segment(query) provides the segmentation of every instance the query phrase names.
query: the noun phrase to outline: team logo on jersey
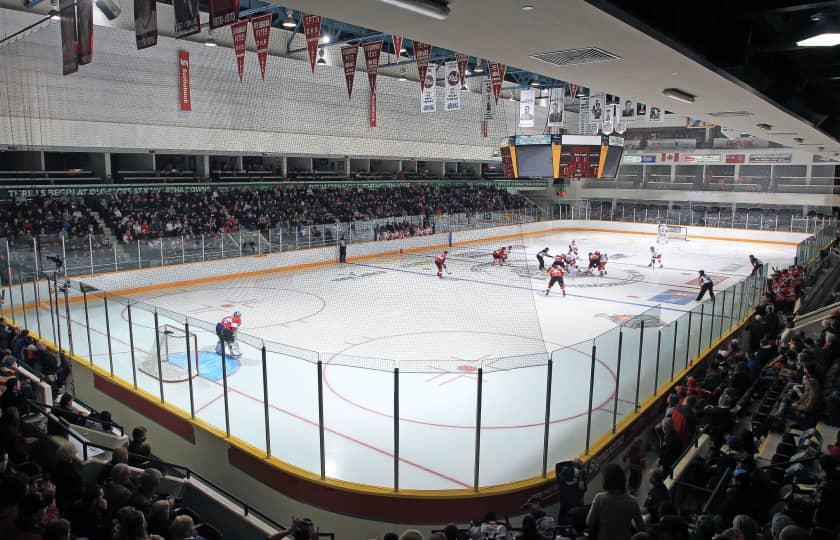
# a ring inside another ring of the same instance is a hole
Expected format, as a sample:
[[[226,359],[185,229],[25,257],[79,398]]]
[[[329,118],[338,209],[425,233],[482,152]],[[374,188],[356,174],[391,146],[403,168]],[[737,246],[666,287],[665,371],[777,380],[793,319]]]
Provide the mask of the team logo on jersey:
[[[661,327],[665,325],[659,317],[647,314],[628,315],[624,314],[612,314],[600,313],[595,315],[595,317],[602,318],[607,318],[615,323],[628,328],[641,328],[643,321],[646,328]]]

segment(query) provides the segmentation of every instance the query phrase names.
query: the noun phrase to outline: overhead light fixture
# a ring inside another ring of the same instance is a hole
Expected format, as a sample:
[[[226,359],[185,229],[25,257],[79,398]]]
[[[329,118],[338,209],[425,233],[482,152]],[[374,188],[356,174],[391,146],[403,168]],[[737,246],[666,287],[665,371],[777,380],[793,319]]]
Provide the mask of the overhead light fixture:
[[[322,44],[328,44],[331,42],[331,38],[329,34],[326,34],[322,36],[319,41]]]
[[[769,124],[765,123],[759,123],[755,126],[761,129],[766,131],[770,131],[772,128],[773,127]]]
[[[48,13],[50,16],[51,20],[56,20],[60,19],[60,11],[59,6],[57,0],[51,1],[50,6]]]
[[[465,71],[464,75],[467,76],[471,76],[472,74],[472,72],[468,67]]]
[[[398,80],[401,81],[405,81],[407,80],[406,75],[406,71],[405,67],[402,67],[400,71],[400,74]]]
[[[535,78],[530,81],[530,86],[539,88],[538,87],[540,86],[540,82],[539,78]]]
[[[525,5],[520,8],[524,11],[531,11],[535,9],[533,5]]]
[[[475,67],[473,68],[473,72],[475,73],[479,73],[479,74],[484,72],[484,70],[482,66],[482,61],[481,59],[477,59]]]
[[[662,95],[670,98],[680,102],[687,103],[691,104],[695,102],[695,96],[679,89],[673,88],[667,88],[662,91]]]
[[[800,144],[804,142],[804,139],[801,137],[794,137],[793,140],[798,143],[800,143]]]
[[[840,44],[840,33],[822,33],[796,42],[796,45],[800,47],[832,47]]]
[[[450,9],[446,3],[433,0],[379,0],[383,3],[438,20],[446,20],[450,13]]]
[[[327,65],[327,63],[324,57],[324,50],[321,46],[318,53],[319,57],[316,63],[318,65]]]
[[[293,29],[297,27],[297,22],[293,16],[293,10],[287,10],[287,14],[286,18],[282,21],[281,26],[288,29]]]
[[[206,47],[216,47],[217,45],[214,38],[212,30],[208,29],[208,35],[207,39],[204,43]]]
[[[514,93],[515,92],[511,91],[509,99],[511,102],[515,101]]]

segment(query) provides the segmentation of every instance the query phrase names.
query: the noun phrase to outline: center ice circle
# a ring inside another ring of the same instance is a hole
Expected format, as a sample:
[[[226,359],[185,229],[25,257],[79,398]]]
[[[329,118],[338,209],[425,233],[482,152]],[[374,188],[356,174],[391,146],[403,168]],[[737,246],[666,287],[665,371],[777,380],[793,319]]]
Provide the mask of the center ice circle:
[[[453,330],[403,333],[360,339],[330,356],[324,366],[324,385],[340,401],[377,416],[393,419],[393,367],[400,368],[399,397],[400,421],[426,426],[474,430],[478,368],[483,368],[482,409],[482,429],[530,428],[544,425],[547,350],[558,349],[560,345],[534,337],[487,331]],[[590,368],[590,353],[566,347],[562,355],[555,355],[552,382],[552,425],[587,415]],[[592,409],[597,409],[612,401],[616,375],[608,365],[596,358],[596,382]]]

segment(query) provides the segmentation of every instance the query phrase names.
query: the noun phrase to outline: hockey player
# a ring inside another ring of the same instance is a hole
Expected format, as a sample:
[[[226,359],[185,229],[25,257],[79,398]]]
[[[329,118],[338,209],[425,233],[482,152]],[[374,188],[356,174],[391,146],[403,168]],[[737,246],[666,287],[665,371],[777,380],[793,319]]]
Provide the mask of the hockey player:
[[[492,252],[493,261],[492,261],[491,265],[494,266],[498,263],[500,266],[503,264],[505,257],[505,246],[497,249]]]
[[[587,268],[586,273],[591,274],[597,269],[600,261],[600,251],[596,251],[588,254],[589,263]]]
[[[655,264],[659,263],[659,268],[663,268],[662,261],[662,254],[654,246],[650,246],[650,253],[651,259],[648,267],[655,268]]]
[[[763,262],[751,254],[749,256],[749,260],[752,266],[751,276],[756,274],[760,272],[763,266]]]
[[[508,257],[509,257],[512,252],[512,246],[507,246],[507,247],[503,252],[502,256],[503,254],[502,262],[507,262]]]
[[[578,247],[575,240],[572,240],[568,247],[568,254],[573,255],[576,257],[578,256]]]
[[[657,243],[661,243],[668,244],[668,239],[667,235],[668,231],[668,226],[664,224],[659,224],[657,232]]]
[[[224,317],[216,326],[216,332],[219,339],[215,347],[216,354],[222,355],[224,346],[226,348],[227,355],[233,357],[241,357],[241,352],[235,336],[241,324],[241,313],[237,311],[231,316]]]
[[[445,251],[440,255],[435,256],[434,260],[437,270],[437,277],[442,278],[443,271],[446,267],[445,262],[448,255],[448,251]]]
[[[545,270],[545,257],[552,257],[548,252],[550,248],[547,247],[537,253],[536,257],[538,261],[539,265],[539,270]]]
[[[553,262],[552,263],[552,267],[558,267],[565,268],[567,264],[567,259],[566,255],[562,254],[557,254],[559,255],[556,255]]]
[[[608,257],[606,251],[600,255],[599,263],[598,266],[599,276],[604,277],[602,276],[607,275],[606,266],[608,261]]]
[[[562,267],[557,266],[553,266],[549,271],[550,280],[546,289],[545,295],[549,295],[550,290],[555,283],[558,284],[561,290],[564,297],[566,296],[564,283],[563,278],[565,271]]]
[[[698,280],[701,286],[700,291],[696,299],[697,302],[701,302],[707,291],[713,303],[715,300],[715,295],[713,289],[713,281],[703,270],[699,270],[699,276]]]

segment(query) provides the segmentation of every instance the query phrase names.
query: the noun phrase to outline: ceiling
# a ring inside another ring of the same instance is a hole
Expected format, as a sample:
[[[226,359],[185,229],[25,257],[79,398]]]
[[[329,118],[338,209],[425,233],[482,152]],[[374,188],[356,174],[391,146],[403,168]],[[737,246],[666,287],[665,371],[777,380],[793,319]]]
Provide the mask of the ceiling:
[[[711,121],[735,130],[806,150],[827,154],[840,151],[840,141],[830,134],[840,134],[828,119],[810,114],[793,99],[781,100],[788,92],[774,88],[795,83],[787,77],[773,83],[759,84],[731,69],[739,53],[727,50],[727,44],[742,37],[728,28],[744,26],[746,22],[730,22],[731,12],[743,10],[738,2],[677,3],[673,5],[657,0],[650,5],[669,6],[666,13],[651,17],[647,6],[634,15],[651,23],[642,23],[619,9],[633,7],[633,0],[620,0],[610,3],[600,0],[451,0],[451,13],[445,21],[438,21],[384,3],[380,0],[280,0],[284,6],[366,28],[395,33],[443,48],[503,63],[553,79],[570,82],[663,108],[684,116]],[[596,46],[621,58],[616,60],[569,66],[559,66],[536,59],[533,54]],[[663,96],[662,89],[677,88],[697,97],[693,104],[682,103]],[[709,55],[715,63],[703,59],[703,41],[715,42],[717,50],[729,53],[725,62]],[[749,6],[762,6],[758,11],[788,5],[792,2],[750,2],[742,8],[746,12]],[[721,118],[713,113],[745,111],[749,116]],[[664,33],[675,25],[667,16],[679,17],[679,32]],[[773,128],[768,132],[757,128],[756,124],[768,124]],[[815,58],[813,69],[826,63]],[[827,132],[814,127],[821,120]],[[784,36],[776,36],[780,43],[789,43]],[[795,137],[803,138],[803,144],[793,141]],[[522,10],[525,5],[534,6],[531,10]],[[840,72],[840,62],[832,66]],[[836,83],[825,82],[825,89]],[[818,57],[823,51],[810,52]],[[672,40],[684,40],[685,46]],[[769,13],[771,23],[776,16]],[[820,2],[826,5],[838,2]]]

